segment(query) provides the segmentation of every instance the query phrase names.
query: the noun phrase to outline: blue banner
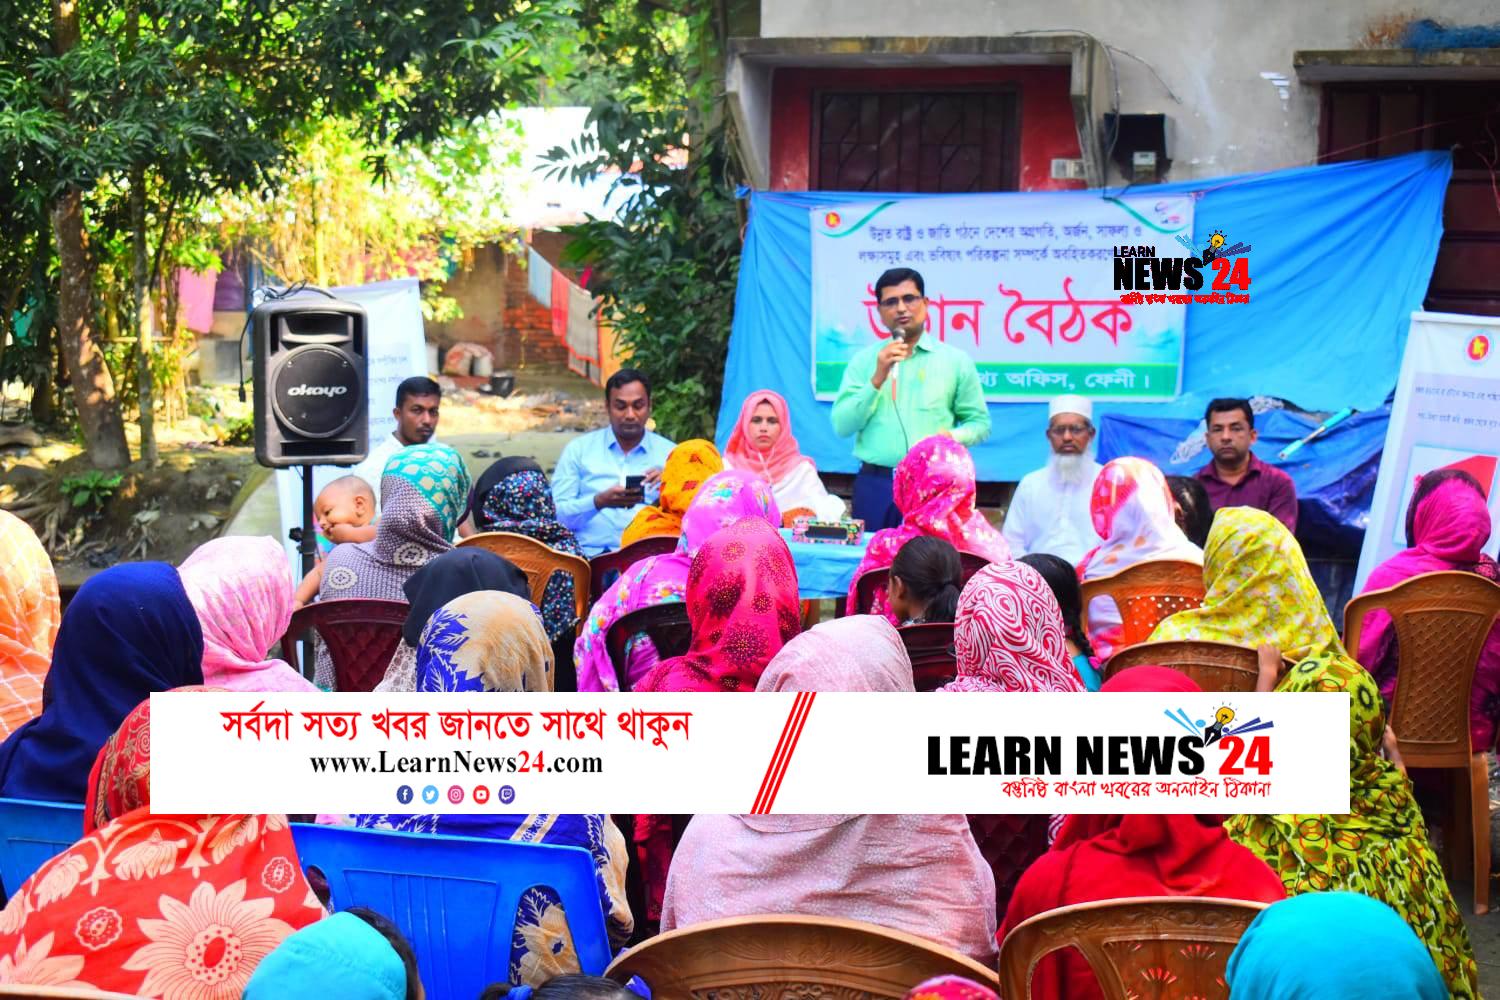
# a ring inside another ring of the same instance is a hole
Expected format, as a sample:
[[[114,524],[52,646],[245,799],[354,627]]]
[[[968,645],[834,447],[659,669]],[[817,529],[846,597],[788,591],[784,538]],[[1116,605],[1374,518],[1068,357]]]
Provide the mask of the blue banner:
[[[1443,201],[1452,166],[1448,152],[1426,152],[1391,158],[1129,189],[1131,197],[1194,195],[1194,243],[1201,246],[1216,230],[1248,245],[1253,285],[1248,304],[1188,304],[1181,396],[1163,403],[1102,403],[1096,407],[1096,424],[1105,415],[1198,419],[1211,397],[1265,395],[1285,398],[1309,410],[1333,411],[1348,405],[1366,411],[1380,408],[1395,385],[1410,312],[1421,307],[1441,237]],[[757,192],[752,195],[717,432],[719,446],[726,444],[745,395],[759,388],[773,388],[788,399],[793,429],[803,450],[823,471],[854,472],[852,440],[836,437],[829,422],[830,404],[814,398],[812,342],[813,280],[809,212],[813,207],[864,203],[876,198],[917,202],[961,196],[814,192]],[[1016,480],[1046,462],[1045,404],[991,404],[992,430],[989,440],[973,449],[981,479],[992,481]],[[944,268],[924,266],[929,297],[944,293]],[[1096,191],[1047,194],[1061,201],[1101,198]],[[1007,199],[1041,197],[1037,193],[993,194],[1002,213]]]

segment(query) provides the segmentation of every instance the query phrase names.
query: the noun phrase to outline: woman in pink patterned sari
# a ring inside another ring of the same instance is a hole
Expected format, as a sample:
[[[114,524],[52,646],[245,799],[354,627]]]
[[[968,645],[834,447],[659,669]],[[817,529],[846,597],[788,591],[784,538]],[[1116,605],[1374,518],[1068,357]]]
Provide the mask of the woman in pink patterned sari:
[[[855,572],[848,596],[848,613],[857,613],[856,588],[859,577],[870,570],[888,568],[903,545],[912,538],[923,535],[944,539],[960,551],[981,556],[991,561],[1010,560],[1010,548],[1001,534],[976,508],[977,474],[972,457],[964,446],[944,435],[934,435],[916,444],[893,472],[893,497],[904,518],[900,527],[880,530],[870,537],[865,556]],[[872,613],[883,614],[895,623],[886,601],[883,587],[877,593]]]
[[[972,577],[960,595],[954,633],[958,676],[940,689],[944,691],[1081,692],[1085,689],[1066,652],[1066,629],[1058,603],[1041,575],[1025,563],[1008,560],[990,564]]]
[[[205,683],[233,690],[307,692],[319,690],[285,662],[266,655],[285,631],[292,615],[294,594],[286,553],[272,537],[226,536],[209,541],[195,550],[180,567],[179,576],[200,622],[204,639],[203,672]]]
[[[772,527],[780,527],[780,513],[769,484],[753,473],[728,469],[713,476],[704,483],[683,517],[682,532],[676,552],[644,559],[624,571],[591,608],[574,648],[579,692],[618,691],[618,682],[605,645],[609,628],[624,615],[644,607],[685,601],[690,567],[697,552],[713,533],[747,516],[762,520]],[[648,638],[641,637],[627,647],[627,680],[633,688],[659,661]]]
[[[1091,498],[1092,522],[1103,543],[1086,554],[1079,564],[1079,579],[1085,581],[1115,574],[1146,561],[1175,560],[1203,565],[1203,551],[1189,540],[1175,520],[1175,503],[1165,477],[1155,465],[1141,458],[1125,457],[1107,463],[1096,478]],[[1123,627],[1118,607],[1111,598],[1096,598],[1086,610],[1089,624],[1089,642],[1101,663],[1121,647]]]

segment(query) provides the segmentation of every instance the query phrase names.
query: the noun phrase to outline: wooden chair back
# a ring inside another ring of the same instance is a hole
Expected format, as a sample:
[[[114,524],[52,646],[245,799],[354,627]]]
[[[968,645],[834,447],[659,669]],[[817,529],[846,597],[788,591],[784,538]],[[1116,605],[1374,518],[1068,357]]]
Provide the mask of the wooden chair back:
[[[618,550],[592,557],[589,561],[591,577],[590,590],[590,606],[597,602],[618,575],[638,561],[648,557],[668,554],[676,550],[679,542],[679,535],[659,535],[642,538]]]
[[[956,658],[954,650],[954,623],[924,623],[899,627],[898,631],[911,661],[915,686],[917,691],[933,691],[956,677]]]
[[[1414,576],[1393,587],[1366,593],[1350,601],[1345,610],[1345,648],[1355,656],[1368,613],[1380,609],[1391,617],[1398,646],[1398,679],[1389,719],[1407,767],[1469,767],[1471,753],[1487,749],[1470,747],[1470,701],[1474,671],[1500,608],[1500,586],[1476,574],[1464,572],[1438,572]]]
[[[692,997],[825,997],[901,1000],[912,986],[930,977],[947,974],[963,976],[995,989],[999,984],[995,972],[940,945],[906,933],[853,920],[795,915],[755,915],[706,922],[667,932],[629,949],[611,964],[605,975],[622,983],[637,975],[651,988],[653,996],[667,1000]]]
[[[1176,670],[1188,676],[1204,691],[1237,692],[1255,692],[1259,674],[1258,655],[1255,649],[1227,643],[1199,640],[1171,640],[1136,644],[1122,649],[1106,662],[1103,679],[1108,680],[1124,669],[1145,665],[1157,665]]]
[[[627,643],[632,636],[643,632],[649,636],[661,659],[682,655],[689,649],[692,637],[691,624],[685,602],[672,602],[638,609],[619,618],[606,633],[606,649],[614,668],[619,691],[630,691],[631,687],[627,680]]]
[[[0,984],[0,998],[20,998],[20,1000],[145,1000],[139,995],[105,991],[87,987],[52,986],[12,984]]]
[[[527,575],[533,604],[540,606],[548,584],[554,571],[566,572],[573,580],[576,627],[580,627],[589,607],[591,570],[588,559],[558,551],[531,537],[509,532],[481,532],[459,541],[459,547],[470,546],[486,549],[510,561]]]
[[[294,613],[281,640],[282,657],[295,669],[299,669],[295,640],[310,629],[316,632],[327,648],[334,667],[336,691],[369,692],[382,680],[391,659],[402,639],[402,629],[410,608],[406,602],[376,599],[342,599],[316,602],[300,609]]]
[[[1202,566],[1192,562],[1172,560],[1155,560],[1139,563],[1115,574],[1081,582],[1081,593],[1083,621],[1086,632],[1091,631],[1089,623],[1089,607],[1092,600],[1102,597],[1111,598],[1119,609],[1123,625],[1123,644],[1128,645],[1147,641],[1157,625],[1172,614],[1201,606],[1206,592]]]
[[[1075,947],[1092,969],[1106,1000],[1146,997],[1191,997],[1197,1000],[1226,1000],[1228,992],[1224,977],[1227,961],[1245,930],[1266,904],[1213,897],[1135,897],[1065,906],[1031,917],[1015,927],[1002,943],[1000,954],[1002,994],[1008,1000],[1029,1000],[1031,975],[1040,958],[1060,949]]]

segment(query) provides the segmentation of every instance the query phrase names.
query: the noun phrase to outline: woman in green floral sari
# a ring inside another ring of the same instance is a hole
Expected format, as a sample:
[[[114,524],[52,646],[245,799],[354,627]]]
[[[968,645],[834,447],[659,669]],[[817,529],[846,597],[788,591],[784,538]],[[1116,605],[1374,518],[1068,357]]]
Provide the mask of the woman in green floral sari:
[[[1289,895],[1313,891],[1346,890],[1361,893],[1394,907],[1424,942],[1453,997],[1478,997],[1477,969],[1467,931],[1428,838],[1423,821],[1406,776],[1381,754],[1385,724],[1378,686],[1371,676],[1338,647],[1321,651],[1292,668],[1276,687],[1277,692],[1347,692],[1350,696],[1350,815],[1244,815],[1232,817],[1226,824],[1230,837],[1260,856],[1280,875]]]

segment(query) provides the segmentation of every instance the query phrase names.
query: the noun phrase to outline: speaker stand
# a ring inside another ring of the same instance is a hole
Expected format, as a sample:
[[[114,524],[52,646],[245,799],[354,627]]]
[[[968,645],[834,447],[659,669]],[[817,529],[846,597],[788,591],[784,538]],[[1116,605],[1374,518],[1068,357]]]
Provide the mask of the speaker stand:
[[[314,568],[317,548],[316,534],[317,530],[314,514],[313,466],[303,465],[301,469],[302,477],[302,531],[299,543],[299,553],[301,557],[301,574],[304,579]],[[309,679],[315,671],[316,657],[316,646],[315,633],[309,632],[303,642],[302,661],[308,671]]]

